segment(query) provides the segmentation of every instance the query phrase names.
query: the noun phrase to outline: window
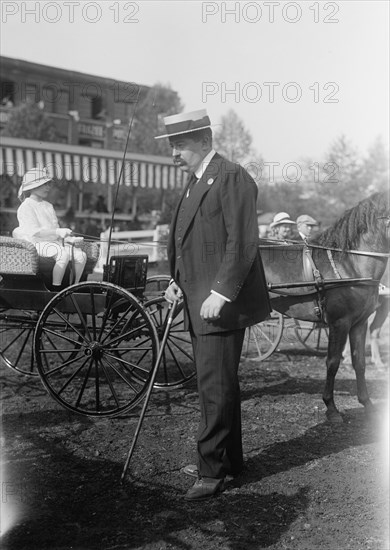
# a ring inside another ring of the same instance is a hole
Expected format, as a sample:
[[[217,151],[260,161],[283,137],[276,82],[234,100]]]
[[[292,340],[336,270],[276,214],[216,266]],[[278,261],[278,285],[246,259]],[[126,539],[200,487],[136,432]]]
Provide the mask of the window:
[[[40,101],[37,84],[27,83],[25,86],[25,96],[24,101],[27,103],[36,103]]]
[[[13,106],[15,103],[15,83],[12,81],[2,81],[1,84],[1,105],[4,106]]]

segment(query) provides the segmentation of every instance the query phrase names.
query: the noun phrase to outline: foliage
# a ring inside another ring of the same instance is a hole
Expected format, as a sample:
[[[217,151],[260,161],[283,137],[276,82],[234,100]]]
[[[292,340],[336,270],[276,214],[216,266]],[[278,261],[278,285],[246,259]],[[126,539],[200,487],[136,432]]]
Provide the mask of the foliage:
[[[131,130],[129,150],[133,152],[156,155],[170,156],[170,149],[168,139],[155,139],[155,136],[164,134],[163,117],[181,112],[183,108],[178,94],[171,89],[168,85],[163,85],[158,83],[152,88],[148,89],[146,93],[140,96],[139,104],[135,106],[135,113],[133,125]]]
[[[214,148],[222,155],[234,162],[241,163],[248,161],[253,154],[252,147],[252,137],[249,131],[245,127],[243,122],[238,116],[234,110],[230,109],[225,116],[222,117],[218,130],[214,134]]]
[[[29,102],[22,103],[11,110],[9,118],[2,132],[2,135],[17,138],[38,140],[52,142],[61,141],[55,126],[46,113],[42,110],[38,104]]]
[[[305,177],[301,181],[301,213],[308,213],[317,219],[322,221],[324,226],[330,225],[346,211],[371,193],[388,189],[388,179],[389,175],[388,158],[381,139],[377,139],[368,152],[366,156],[361,155],[344,136],[339,136],[331,145],[321,163],[315,163],[309,159],[303,162],[304,168],[303,173]]]

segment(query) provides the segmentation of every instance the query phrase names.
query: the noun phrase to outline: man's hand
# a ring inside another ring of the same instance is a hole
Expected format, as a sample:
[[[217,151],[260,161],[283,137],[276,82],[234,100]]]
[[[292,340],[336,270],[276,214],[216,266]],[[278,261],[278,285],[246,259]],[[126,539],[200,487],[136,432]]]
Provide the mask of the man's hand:
[[[183,294],[182,291],[178,285],[174,282],[172,282],[168,287],[165,292],[165,299],[169,302],[171,303],[178,300],[182,299]]]
[[[220,318],[220,313],[223,306],[227,301],[219,296],[214,294],[210,294],[210,295],[202,304],[200,312],[200,316],[203,320],[208,321],[214,321]]]

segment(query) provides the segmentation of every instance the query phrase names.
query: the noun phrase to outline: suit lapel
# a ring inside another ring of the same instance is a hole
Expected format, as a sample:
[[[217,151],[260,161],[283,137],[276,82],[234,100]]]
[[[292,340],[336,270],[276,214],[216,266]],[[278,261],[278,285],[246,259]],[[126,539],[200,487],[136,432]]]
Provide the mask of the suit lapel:
[[[185,198],[189,187],[190,185],[190,181],[188,180],[186,184],[183,192],[175,208],[175,210],[173,215],[169,233],[168,238],[168,249],[174,250],[174,237],[177,219],[178,217],[179,210],[181,206],[183,200],[187,200]]]
[[[183,228],[183,238],[184,238],[195,215],[199,207],[205,196],[210,189],[212,185],[214,185],[220,176],[221,157],[216,153],[211,160],[202,176],[197,183],[192,189],[188,199],[184,196],[183,200],[189,200],[186,213],[186,219]],[[185,194],[187,189],[186,187]]]

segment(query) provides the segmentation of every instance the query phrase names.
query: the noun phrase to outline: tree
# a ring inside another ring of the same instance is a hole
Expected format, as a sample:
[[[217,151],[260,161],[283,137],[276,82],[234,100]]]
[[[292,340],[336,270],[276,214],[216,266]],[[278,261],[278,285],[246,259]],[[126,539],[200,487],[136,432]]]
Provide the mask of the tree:
[[[148,90],[145,94],[140,93],[138,105],[134,106],[135,110],[134,120],[130,138],[129,150],[133,152],[165,156],[170,155],[170,149],[168,140],[164,139],[155,140],[155,136],[164,134],[163,117],[181,112],[183,108],[181,101],[177,93],[172,90],[169,86],[164,86],[161,84],[157,84]]]
[[[362,175],[362,179],[365,184],[367,194],[369,194],[380,191],[389,191],[389,157],[387,151],[384,146],[383,141],[379,136],[375,141],[373,145],[369,148],[367,156],[363,159]]]
[[[336,139],[329,149],[325,157],[323,165],[323,171],[319,178],[318,192],[325,199],[336,215],[343,213],[345,209],[349,208],[361,200],[365,195],[366,185],[362,178],[362,160],[358,153],[344,135]]]
[[[57,133],[56,127],[45,112],[40,108],[38,104],[26,102],[19,105],[11,110],[9,118],[2,132],[2,135],[18,138],[29,139],[52,142],[61,141]]]
[[[238,116],[234,110],[230,109],[226,115],[222,117],[219,129],[215,132],[214,137],[215,148],[224,156],[230,160],[241,164],[250,161],[253,156],[252,143],[252,137],[249,131],[245,127],[243,122]]]

